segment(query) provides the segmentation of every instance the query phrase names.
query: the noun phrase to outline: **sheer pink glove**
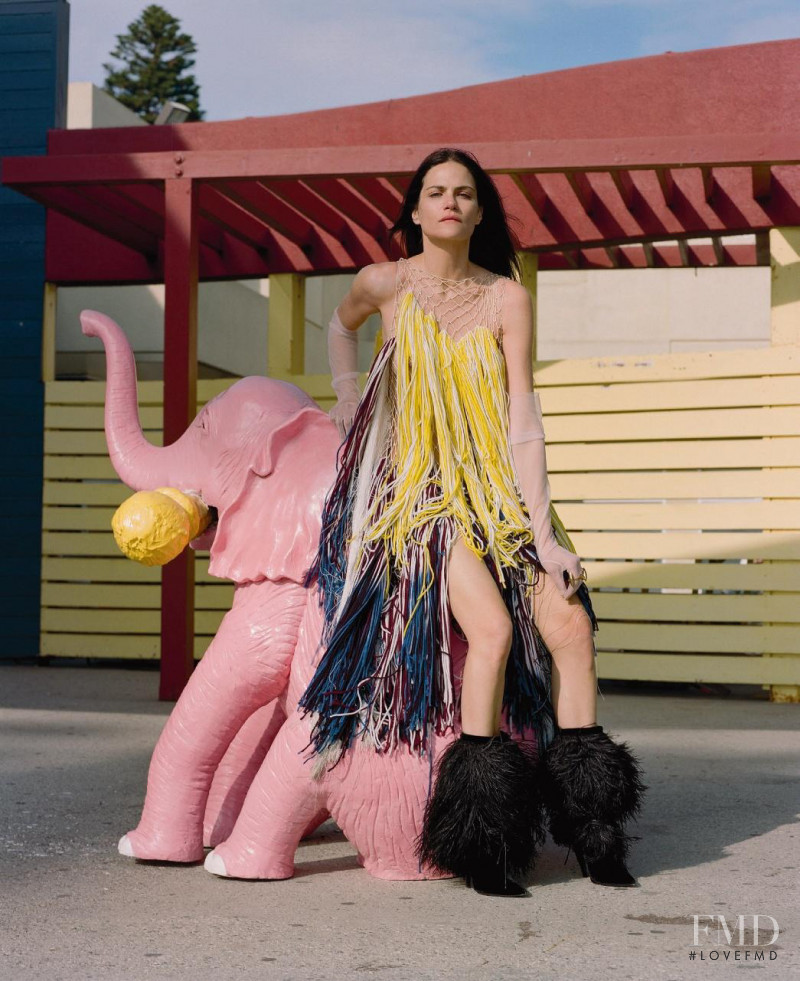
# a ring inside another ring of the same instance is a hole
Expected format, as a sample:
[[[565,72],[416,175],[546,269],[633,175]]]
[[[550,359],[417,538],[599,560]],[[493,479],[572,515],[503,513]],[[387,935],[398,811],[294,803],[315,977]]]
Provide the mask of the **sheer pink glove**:
[[[356,331],[345,328],[339,317],[337,308],[328,326],[328,356],[332,379],[332,386],[337,396],[337,404],[329,411],[329,416],[336,424],[341,438],[344,439],[350,427],[361,396],[357,381],[358,376],[357,361],[358,344]]]
[[[520,489],[531,517],[531,526],[538,555],[547,574],[551,576],[561,594],[566,598],[572,596],[580,585],[579,581],[569,581],[567,577],[578,577],[583,569],[579,557],[568,549],[558,544],[553,529],[550,514],[551,495],[546,466],[545,439],[538,393],[531,392],[509,397],[509,437]]]

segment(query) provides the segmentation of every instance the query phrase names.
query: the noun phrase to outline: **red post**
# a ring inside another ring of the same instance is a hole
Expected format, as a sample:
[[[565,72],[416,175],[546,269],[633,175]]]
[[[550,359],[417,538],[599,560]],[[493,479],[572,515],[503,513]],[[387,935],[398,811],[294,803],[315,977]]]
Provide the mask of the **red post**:
[[[164,446],[180,438],[196,413],[197,349],[198,238],[197,225],[197,190],[192,179],[171,177],[165,181],[164,281],[165,285],[164,402]],[[192,673],[194,662],[194,552],[187,547],[181,555],[163,567],[161,595],[161,669],[159,700],[176,700]]]

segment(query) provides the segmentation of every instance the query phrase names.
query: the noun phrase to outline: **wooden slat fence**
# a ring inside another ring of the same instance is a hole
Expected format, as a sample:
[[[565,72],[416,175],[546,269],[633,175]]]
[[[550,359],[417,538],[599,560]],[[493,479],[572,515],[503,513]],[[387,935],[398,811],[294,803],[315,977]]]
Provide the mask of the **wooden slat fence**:
[[[796,697],[800,680],[800,349],[768,348],[745,351],[577,360],[538,364],[536,374],[544,411],[553,499],[585,562],[601,627],[597,639],[601,678],[765,684],[779,697]],[[159,651],[159,571],[140,567],[119,555],[108,525],[114,509],[130,493],[112,474],[103,433],[103,383],[55,382],[47,385],[44,500],[42,654],[56,656],[156,658]],[[203,653],[231,599],[231,586],[209,578],[206,558],[198,559],[196,595],[196,655]],[[143,426],[154,443],[160,440],[162,385],[149,381],[139,386]],[[331,405],[328,376],[301,376],[294,379],[325,407]],[[231,382],[202,381],[199,390],[201,405]]]

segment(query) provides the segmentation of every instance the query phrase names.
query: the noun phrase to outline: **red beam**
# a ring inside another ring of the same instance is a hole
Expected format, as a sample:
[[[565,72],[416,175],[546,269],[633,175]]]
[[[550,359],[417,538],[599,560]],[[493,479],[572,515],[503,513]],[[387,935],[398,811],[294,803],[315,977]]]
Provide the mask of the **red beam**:
[[[585,176],[592,189],[592,203],[591,216],[594,223],[601,231],[604,237],[615,239],[637,237],[643,234],[644,230],[620,193],[619,186],[608,172],[594,172]],[[630,182],[630,176],[626,172],[626,176]],[[634,187],[631,181],[630,188]]]
[[[533,243],[540,242],[547,243],[552,238],[534,210],[525,194],[511,175],[495,175],[494,180],[513,231],[516,235],[522,249],[528,249]]]
[[[91,196],[92,186],[76,187],[56,187],[47,189],[37,188],[25,193],[42,204],[95,230],[115,241],[138,252],[149,259],[157,257],[159,249],[159,241],[157,235],[130,221],[125,217],[109,210]]]
[[[62,183],[129,182],[166,180],[179,175],[203,179],[248,178],[301,178],[377,176],[392,177],[413,174],[420,160],[435,148],[433,144],[391,145],[171,152],[21,157],[8,157],[3,160],[3,182],[13,187]],[[788,165],[800,163],[800,134],[790,131],[777,133],[737,134],[724,133],[690,136],[635,137],[603,139],[511,141],[472,144],[470,148],[490,173],[516,172],[521,173],[628,169],[741,166],[756,164]]]
[[[689,244],[685,246],[686,260],[685,264],[679,243],[642,243],[637,246],[628,246],[623,249],[615,246],[544,253],[539,255],[539,268],[545,270],[564,270],[578,268],[601,269],[663,267],[667,268],[698,267],[714,267],[718,264],[713,243]],[[758,265],[755,245],[732,243],[723,247],[724,261],[721,265],[741,267]]]
[[[587,172],[579,171],[571,171],[565,175],[571,187],[583,210],[591,215],[594,196],[594,191]]]
[[[199,189],[198,213],[256,250],[266,250],[266,228],[262,222],[227,198],[214,187],[202,184]]]
[[[302,181],[271,181],[268,188],[310,220],[317,224],[332,236],[336,237],[354,261],[357,267],[385,260],[386,256],[370,235],[366,234],[327,201],[308,187]]]
[[[315,223],[293,208],[267,187],[257,181],[236,181],[232,182],[220,182],[214,185],[221,193],[247,211],[266,226],[274,229],[298,245],[314,266],[350,266],[353,260],[334,237],[328,235]]]
[[[357,177],[350,180],[352,185],[381,215],[389,226],[393,225],[400,213],[403,197],[385,178],[375,177]]]
[[[756,165],[751,168],[751,176],[752,186],[751,191],[752,197],[756,200],[763,200],[769,198],[771,193],[771,183],[772,173],[770,164],[765,164],[761,165]]]
[[[310,188],[372,237],[385,243],[387,239],[388,223],[385,218],[376,211],[343,179],[310,179],[305,182]]]
[[[626,208],[633,213],[636,207],[638,199],[638,193],[637,188],[629,172],[625,170],[614,170],[607,173],[609,173]]]
[[[164,446],[172,444],[185,432],[196,413],[198,256],[199,250],[197,188],[192,180],[172,179],[166,182],[165,200],[164,282],[165,286],[164,375]],[[189,678],[194,665],[194,551],[186,547],[180,555],[162,568],[161,611],[161,668],[159,698],[164,701],[177,699]]]
[[[45,280],[58,284],[87,285],[100,283],[117,284],[129,284],[135,282],[161,282],[162,278],[157,254],[152,254],[149,258],[85,225],[53,210],[47,210],[46,218]]]

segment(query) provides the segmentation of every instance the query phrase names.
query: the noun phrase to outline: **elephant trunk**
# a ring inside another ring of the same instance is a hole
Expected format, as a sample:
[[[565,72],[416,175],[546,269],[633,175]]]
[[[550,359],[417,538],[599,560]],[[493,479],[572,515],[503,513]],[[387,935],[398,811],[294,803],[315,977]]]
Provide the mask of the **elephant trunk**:
[[[122,481],[134,490],[152,489],[159,486],[174,485],[183,479],[178,476],[175,455],[172,450],[154,446],[144,437],[139,418],[135,361],[132,350],[121,328],[109,317],[96,311],[84,310],[80,316],[83,335],[99,337],[105,347],[107,364],[107,379],[105,405],[105,432],[112,465]]]

